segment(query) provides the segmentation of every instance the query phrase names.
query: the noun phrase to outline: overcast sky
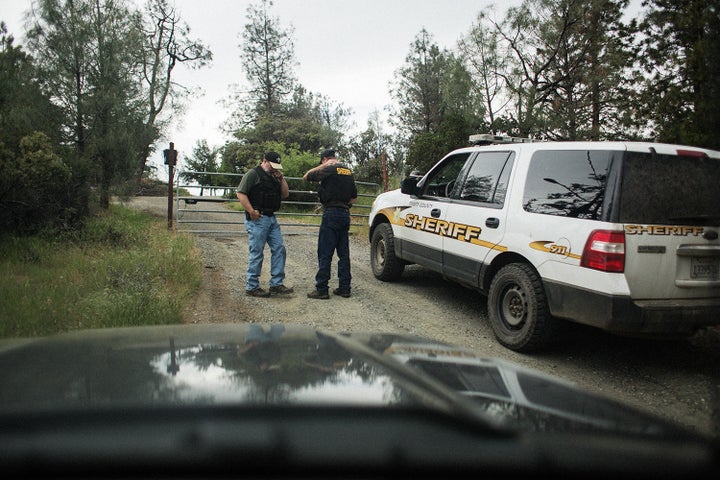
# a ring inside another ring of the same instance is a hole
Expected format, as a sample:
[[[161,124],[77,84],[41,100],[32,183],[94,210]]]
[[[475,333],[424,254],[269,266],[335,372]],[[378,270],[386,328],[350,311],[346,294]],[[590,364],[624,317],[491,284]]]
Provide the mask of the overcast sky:
[[[401,67],[415,37],[424,26],[433,35],[439,46],[453,48],[460,35],[467,32],[483,6],[492,4],[486,0],[275,0],[270,13],[279,19],[282,28],[293,27],[298,80],[308,91],[321,94],[352,109],[357,129],[363,129],[371,112],[381,110],[390,103],[389,87],[394,71]],[[228,85],[245,81],[239,56],[240,33],[247,20],[246,14],[249,1],[223,0],[210,0],[206,3],[190,0],[178,0],[176,4],[196,35],[208,44],[214,55],[212,67],[188,75],[189,82],[203,87],[207,95],[197,103],[204,104],[203,111],[215,111],[204,120],[201,130],[217,132],[210,144],[221,143],[224,138],[216,127],[229,116],[216,102],[228,96]],[[190,111],[185,124],[200,124]]]
[[[478,14],[494,3],[489,0],[274,0],[270,14],[279,18],[282,29],[293,27],[298,80],[308,91],[325,95],[334,101],[352,109],[357,130],[364,129],[369,115],[376,110],[381,111],[390,104],[389,85],[396,70],[402,66],[414,39],[423,27],[431,33],[439,46],[452,50],[460,37],[469,31]],[[197,141],[204,138],[212,146],[220,146],[226,139],[219,127],[230,115],[218,102],[229,95],[229,85],[245,81],[239,57],[240,32],[247,21],[247,6],[258,1],[240,0],[175,0],[178,10],[191,29],[191,37],[200,39],[214,52],[211,66],[192,72],[180,67],[176,71],[176,79],[187,86],[201,87],[203,94],[193,100],[181,124],[172,129],[167,140],[174,142],[181,155],[189,154]],[[7,23],[9,32],[21,43],[23,34],[22,14],[31,4],[30,0],[0,0],[0,18]],[[500,18],[507,4],[518,4],[519,0],[503,0],[495,10]]]
[[[270,15],[278,18],[282,29],[293,28],[298,81],[310,92],[322,94],[352,110],[355,129],[347,134],[356,133],[366,127],[369,115],[376,110],[382,112],[392,101],[389,91],[396,70],[402,67],[417,34],[424,28],[429,31],[440,48],[454,49],[458,40],[470,30],[480,12],[493,12],[497,18],[502,18],[507,6],[521,4],[518,0],[274,0]],[[182,156],[189,155],[198,140],[206,139],[211,146],[221,146],[227,139],[220,127],[229,117],[229,112],[218,102],[229,97],[230,85],[246,82],[240,60],[240,33],[247,22],[247,7],[251,4],[258,4],[260,0],[174,0],[182,19],[191,27],[191,38],[198,38],[214,53],[211,66],[195,71],[180,66],[175,69],[175,79],[186,86],[200,88],[200,93],[192,99],[185,114],[179,118],[158,147],[159,152],[172,140]],[[0,19],[7,23],[9,32],[21,43],[23,35],[22,14],[31,4],[31,0],[0,0]],[[161,158],[152,158],[153,163],[162,164]],[[632,0],[631,4],[639,4],[641,0]]]

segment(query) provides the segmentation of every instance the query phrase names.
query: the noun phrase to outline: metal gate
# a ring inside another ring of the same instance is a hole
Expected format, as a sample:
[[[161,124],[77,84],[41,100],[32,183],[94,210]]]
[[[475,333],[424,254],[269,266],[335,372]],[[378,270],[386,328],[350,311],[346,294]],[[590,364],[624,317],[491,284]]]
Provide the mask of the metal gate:
[[[178,173],[175,188],[175,231],[203,234],[245,234],[244,224],[245,214],[235,194],[237,188],[224,185],[201,186],[179,183],[182,175]],[[318,218],[322,216],[321,206],[319,202],[294,200],[293,197],[317,197],[317,192],[312,190],[297,190],[290,188],[290,195],[287,200],[283,200],[281,210],[275,213],[281,226],[290,227],[319,227],[320,221],[308,221],[312,218]],[[358,200],[351,208],[351,227],[361,225],[366,226],[372,202],[381,191],[380,184],[356,181],[358,188]],[[236,174],[188,171],[182,173],[215,176],[236,177],[238,186],[244,174]],[[201,194],[208,190],[212,195],[188,195],[179,193],[190,189],[201,189]],[[288,182],[303,182],[301,177],[285,177]],[[237,204],[237,208],[228,207],[228,204]]]

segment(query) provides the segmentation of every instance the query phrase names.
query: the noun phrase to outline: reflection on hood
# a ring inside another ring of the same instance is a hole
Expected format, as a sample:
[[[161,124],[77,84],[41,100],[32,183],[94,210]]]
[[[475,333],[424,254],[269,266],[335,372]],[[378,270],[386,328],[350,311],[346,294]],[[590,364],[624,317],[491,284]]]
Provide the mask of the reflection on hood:
[[[630,408],[580,390],[573,385],[508,362],[484,358],[471,351],[416,337],[374,334],[331,334],[296,325],[231,324],[227,325],[195,325],[94,330],[36,339],[7,340],[0,342],[0,406],[5,412],[97,408],[139,407],[164,408],[193,405],[316,405],[366,407],[424,407],[473,415],[485,422],[527,431],[582,431],[603,430],[645,434],[675,434],[675,427]]]

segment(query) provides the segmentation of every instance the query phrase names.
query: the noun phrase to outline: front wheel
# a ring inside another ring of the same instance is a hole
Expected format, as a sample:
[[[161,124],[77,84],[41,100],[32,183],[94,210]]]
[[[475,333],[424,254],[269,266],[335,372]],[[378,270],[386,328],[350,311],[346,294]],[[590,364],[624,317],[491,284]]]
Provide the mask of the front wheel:
[[[549,343],[553,328],[553,320],[550,314],[544,289],[541,280],[535,270],[531,266],[521,263],[512,263],[501,268],[492,280],[488,297],[488,312],[491,326],[498,341],[507,348],[521,352],[526,352],[541,349]]]
[[[392,281],[398,279],[402,274],[405,267],[405,263],[395,255],[394,238],[391,225],[387,223],[383,223],[376,226],[371,238],[370,251],[370,260],[373,273],[377,279],[384,281]]]

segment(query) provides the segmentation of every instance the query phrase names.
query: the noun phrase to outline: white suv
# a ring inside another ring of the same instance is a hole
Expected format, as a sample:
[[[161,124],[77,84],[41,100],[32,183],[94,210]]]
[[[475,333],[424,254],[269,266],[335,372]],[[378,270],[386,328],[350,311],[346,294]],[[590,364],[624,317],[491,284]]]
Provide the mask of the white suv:
[[[532,142],[517,138],[481,135],[470,138],[484,145],[458,149],[445,156],[423,178],[411,177],[403,181],[401,189],[378,195],[369,217],[372,267],[376,278],[387,282],[399,279],[407,263],[416,263],[487,295],[489,320],[498,341],[510,349],[527,352],[546,346],[560,318],[598,327],[607,331],[631,336],[670,337],[690,335],[700,328],[720,324],[720,152],[668,144],[616,142]]]

